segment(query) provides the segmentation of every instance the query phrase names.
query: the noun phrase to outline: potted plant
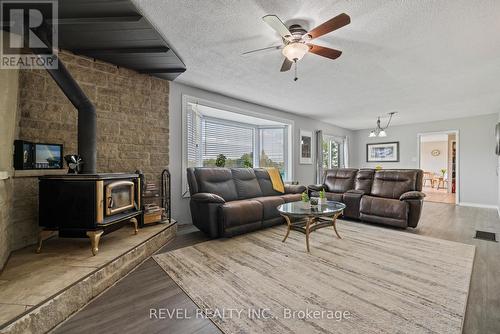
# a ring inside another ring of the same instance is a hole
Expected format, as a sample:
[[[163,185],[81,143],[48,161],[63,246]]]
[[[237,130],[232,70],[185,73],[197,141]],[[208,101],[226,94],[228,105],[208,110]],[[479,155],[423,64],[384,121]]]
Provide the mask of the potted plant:
[[[319,199],[318,203],[321,204],[326,204],[327,202],[326,193],[324,189],[322,189],[319,193]]]
[[[218,167],[224,167],[225,165],[226,160],[226,156],[223,154],[219,154],[216,159],[215,164]]]
[[[302,202],[306,203],[310,201],[308,200],[310,200],[308,195],[306,191],[305,191],[301,194],[301,198]]]
[[[441,169],[440,170],[440,171],[442,175],[443,178],[443,180],[447,171],[447,169],[443,168]]]

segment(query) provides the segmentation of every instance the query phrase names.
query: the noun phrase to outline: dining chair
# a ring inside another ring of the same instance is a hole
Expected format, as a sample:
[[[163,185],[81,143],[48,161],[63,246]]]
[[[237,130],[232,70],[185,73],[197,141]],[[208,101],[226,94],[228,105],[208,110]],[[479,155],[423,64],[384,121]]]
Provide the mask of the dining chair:
[[[423,186],[425,186],[427,181],[429,181],[431,185],[431,187],[434,187],[434,176],[432,172],[424,172],[423,175]]]

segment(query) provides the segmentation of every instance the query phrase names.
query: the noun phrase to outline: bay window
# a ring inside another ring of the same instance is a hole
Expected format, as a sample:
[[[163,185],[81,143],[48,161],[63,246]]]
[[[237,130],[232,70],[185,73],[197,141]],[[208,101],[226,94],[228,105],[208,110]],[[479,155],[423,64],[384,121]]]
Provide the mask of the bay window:
[[[289,167],[289,149],[290,123],[282,122],[238,113],[193,102],[185,101],[183,117],[184,136],[183,151],[183,164],[185,168],[192,167],[216,167],[219,156],[225,161],[224,167],[274,167],[279,170],[284,180],[291,179],[291,171]],[[183,181],[183,187],[187,195],[187,182]]]

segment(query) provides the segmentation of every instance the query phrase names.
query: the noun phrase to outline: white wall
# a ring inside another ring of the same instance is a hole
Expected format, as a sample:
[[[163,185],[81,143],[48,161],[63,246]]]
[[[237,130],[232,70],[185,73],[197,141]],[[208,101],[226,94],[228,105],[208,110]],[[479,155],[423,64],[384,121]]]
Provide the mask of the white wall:
[[[427,142],[421,142],[420,163],[420,168],[426,171],[431,172],[435,174],[441,174],[441,169],[448,169],[448,141],[431,141]],[[432,156],[432,151],[437,149],[441,153],[437,156]]]
[[[460,190],[459,196],[461,204],[473,204],[497,207],[499,195],[498,180],[496,170],[498,161],[495,152],[495,125],[499,118],[499,114],[490,114],[481,116],[400,126],[392,126],[387,130],[388,136],[382,139],[378,138],[368,138],[369,130],[359,130],[354,132],[353,146],[351,148],[351,167],[367,167],[372,168],[379,164],[386,168],[418,168],[417,134],[419,133],[455,130],[459,130],[459,154]],[[400,141],[400,163],[366,163],[366,143],[387,142]]]
[[[181,223],[190,223],[189,200],[182,197],[182,174],[186,172],[182,168],[182,96],[183,94],[219,103],[231,107],[249,111],[293,121],[294,125],[292,138],[293,156],[293,179],[304,185],[315,183],[315,170],[314,165],[301,165],[298,163],[299,155],[299,148],[298,141],[300,129],[312,131],[321,130],[326,134],[341,136],[349,136],[348,141],[351,142],[353,132],[342,128],[308,118],[278,110],[242,101],[218,94],[191,87],[174,82],[172,82],[170,87],[169,106],[169,124],[170,130],[169,151],[170,169],[172,176],[172,208],[173,218],[177,220]],[[313,144],[313,156],[314,158],[315,148]]]
[[[497,199],[498,210],[499,216],[500,214],[500,156],[498,156],[497,161],[497,168],[498,186],[498,201]],[[497,121],[500,122],[500,112],[498,115]]]

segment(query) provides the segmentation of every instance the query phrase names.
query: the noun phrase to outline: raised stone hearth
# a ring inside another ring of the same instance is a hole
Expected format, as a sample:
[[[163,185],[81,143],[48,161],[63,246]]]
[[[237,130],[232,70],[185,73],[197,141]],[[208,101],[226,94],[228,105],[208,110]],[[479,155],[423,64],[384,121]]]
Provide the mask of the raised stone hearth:
[[[0,277],[0,333],[41,333],[49,331],[132,270],[135,267],[154,253],[174,237],[177,229],[176,222],[169,224],[160,224],[140,229],[138,234],[134,235],[132,227],[127,226],[102,237],[99,254],[95,256],[90,252],[87,239],[60,238],[56,237],[45,241],[41,254],[35,254],[35,246],[29,247],[13,252]]]
[[[105,173],[133,172],[139,168],[143,171],[148,182],[159,183],[162,170],[169,165],[168,153],[169,141],[169,113],[168,109],[169,89],[169,82],[164,80],[101,61],[77,55],[61,50],[59,57],[96,108],[97,116],[97,172]],[[39,230],[38,221],[38,177],[55,171],[12,171],[12,143],[16,139],[38,142],[64,144],[63,155],[77,153],[77,112],[72,104],[45,70],[26,70],[20,71],[8,70],[9,75],[2,73],[2,92],[10,92],[0,99],[2,122],[0,129],[1,146],[0,151],[0,171],[9,171],[9,180],[0,180],[0,270],[11,252],[36,243]]]

